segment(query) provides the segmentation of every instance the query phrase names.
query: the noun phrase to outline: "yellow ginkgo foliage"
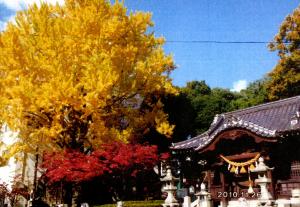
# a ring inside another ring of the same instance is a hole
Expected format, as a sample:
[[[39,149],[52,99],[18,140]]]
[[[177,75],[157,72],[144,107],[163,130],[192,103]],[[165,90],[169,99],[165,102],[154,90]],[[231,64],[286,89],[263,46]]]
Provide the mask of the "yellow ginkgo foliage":
[[[151,19],[151,14],[142,12],[128,13],[123,4],[118,2],[113,4],[105,0],[67,0],[63,6],[43,3],[39,7],[35,5],[31,6],[26,10],[18,13],[14,23],[9,23],[5,31],[0,33],[0,113],[1,123],[6,123],[13,131],[18,131],[20,137],[16,146],[23,151],[47,150],[63,148],[97,148],[103,143],[118,140],[125,142],[133,138],[141,137],[148,128],[156,127],[160,133],[164,133],[169,137],[174,127],[169,125],[161,104],[158,97],[165,93],[176,93],[168,74],[175,68],[171,55],[165,55],[162,46],[164,42],[164,38],[156,38],[149,28],[153,26]],[[16,147],[12,147],[12,152],[17,152]]]

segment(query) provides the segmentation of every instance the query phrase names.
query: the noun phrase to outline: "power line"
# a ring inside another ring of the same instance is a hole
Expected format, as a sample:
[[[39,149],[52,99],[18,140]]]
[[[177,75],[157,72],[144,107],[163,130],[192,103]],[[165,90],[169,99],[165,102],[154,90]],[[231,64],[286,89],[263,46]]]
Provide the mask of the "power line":
[[[165,40],[165,43],[175,43],[194,44],[276,44],[292,44],[291,42],[286,40],[284,41],[279,42],[275,41],[253,41],[249,40],[239,41],[232,41],[212,40],[178,40],[174,39],[176,40]],[[84,39],[99,39],[99,37],[97,36],[86,36],[82,37],[74,35],[63,35],[55,37],[51,36],[42,36],[35,34],[30,34],[30,36],[43,37],[47,38],[48,39],[58,40],[61,39],[70,38],[74,40],[76,38],[81,40]],[[109,43],[115,40],[111,39],[113,40],[105,40]],[[1,30],[0,33],[1,35]]]
[[[242,41],[231,41],[213,40],[169,40],[165,39],[165,43],[177,43],[194,44],[192,43],[199,44],[281,44],[279,43],[287,44],[291,44],[291,42],[287,41],[278,42],[274,41],[252,41],[248,40]],[[82,40],[83,39],[97,39],[100,37],[96,36],[88,36],[82,37],[74,35],[62,35],[60,36],[55,37],[45,36],[45,38],[55,39],[53,40],[55,40],[67,38],[77,38]],[[30,34],[30,36],[31,36],[44,37],[37,34]],[[115,40],[106,40],[109,42]],[[1,30],[0,33],[1,35]]]
[[[272,44],[277,44],[280,42],[264,41],[225,41],[207,40],[166,40],[166,43],[185,43],[189,44],[191,43],[208,44],[269,44],[274,43]],[[290,42],[281,42],[285,44],[290,44]]]

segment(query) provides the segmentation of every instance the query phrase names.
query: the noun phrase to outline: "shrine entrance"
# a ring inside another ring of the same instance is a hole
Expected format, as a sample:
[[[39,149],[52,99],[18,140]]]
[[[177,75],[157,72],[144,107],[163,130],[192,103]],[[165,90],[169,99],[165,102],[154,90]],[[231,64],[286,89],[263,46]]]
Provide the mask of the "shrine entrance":
[[[180,179],[183,187],[189,192],[190,186],[194,187],[194,191],[197,191],[201,183],[206,183],[214,206],[230,206],[230,202],[242,198],[249,200],[259,200],[262,189],[254,182],[258,175],[251,171],[256,167],[260,158],[263,159],[267,166],[274,167],[274,171],[270,169],[266,170],[266,180],[265,197],[277,199],[289,199],[292,195],[292,190],[300,188],[300,111],[300,96],[295,97],[250,108],[231,112],[215,116],[215,118],[209,129],[205,132],[195,137],[175,144],[171,147],[174,157],[178,162],[178,167],[180,172]]]

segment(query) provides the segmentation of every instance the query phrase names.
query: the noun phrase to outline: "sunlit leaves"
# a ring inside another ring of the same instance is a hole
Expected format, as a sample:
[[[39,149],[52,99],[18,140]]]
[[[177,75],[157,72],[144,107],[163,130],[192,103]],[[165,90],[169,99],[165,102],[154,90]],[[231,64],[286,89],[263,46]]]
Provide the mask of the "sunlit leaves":
[[[86,149],[93,147],[97,148],[104,143],[117,140],[127,141],[134,137],[141,137],[145,129],[158,126],[158,131],[170,136],[172,132],[172,126],[168,126],[167,117],[163,112],[161,105],[147,102],[145,97],[167,93],[177,93],[170,81],[169,74],[174,68],[172,57],[165,55],[162,48],[164,42],[163,38],[156,38],[153,33],[148,32],[148,28],[153,25],[150,14],[141,12],[127,14],[126,10],[122,4],[117,2],[112,5],[106,0],[67,0],[64,6],[42,4],[40,8],[33,4],[28,10],[17,13],[16,22],[9,24],[6,30],[0,34],[0,115],[2,123],[7,123],[12,130],[18,130],[21,136],[20,143],[35,151],[37,147],[42,151],[48,149],[82,147]],[[140,107],[142,102],[147,109]]]
[[[139,172],[146,170],[152,169],[159,159],[156,146],[144,146],[137,144],[136,145],[119,143],[112,144],[104,144],[101,149],[99,149],[87,155],[78,151],[70,150],[65,151],[62,153],[52,153],[44,155],[44,160],[42,166],[46,171],[45,175],[49,184],[62,181],[76,183],[91,180],[97,177],[103,176],[105,174],[116,174],[125,173],[125,172],[134,176]]]
[[[300,8],[298,7],[291,15],[287,16],[282,24],[278,33],[274,38],[274,42],[269,45],[270,49],[274,51],[278,51],[280,59],[275,67],[269,75],[270,80],[267,86],[267,90],[269,91],[269,99],[274,100],[282,98],[286,98],[300,94],[300,35]]]

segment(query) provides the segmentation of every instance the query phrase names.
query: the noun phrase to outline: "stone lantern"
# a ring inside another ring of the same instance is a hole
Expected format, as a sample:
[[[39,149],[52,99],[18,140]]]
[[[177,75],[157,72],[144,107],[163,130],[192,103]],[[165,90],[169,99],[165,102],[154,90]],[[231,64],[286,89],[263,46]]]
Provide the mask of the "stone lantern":
[[[195,195],[196,195],[199,202],[199,205],[202,207],[211,207],[210,194],[209,192],[208,194],[206,187],[204,183],[201,183],[200,188],[200,192],[196,193]]]
[[[268,170],[272,170],[275,168],[269,168],[264,162],[264,160],[261,156],[258,161],[258,163],[255,169],[251,170],[251,172],[259,174],[257,179],[255,179],[255,183],[260,186],[260,194],[258,206],[266,206],[264,207],[271,206],[275,206],[275,203],[270,192],[268,190],[268,184],[272,183],[270,178],[267,178],[267,174]]]
[[[163,207],[172,207],[179,206],[179,204],[174,195],[176,192],[177,188],[175,185],[175,181],[176,183],[179,179],[180,178],[175,178],[172,174],[172,172],[170,166],[167,166],[167,172],[165,176],[166,177],[161,178],[161,181],[166,183],[162,190],[165,192],[167,192],[167,197],[165,201],[164,202]]]

